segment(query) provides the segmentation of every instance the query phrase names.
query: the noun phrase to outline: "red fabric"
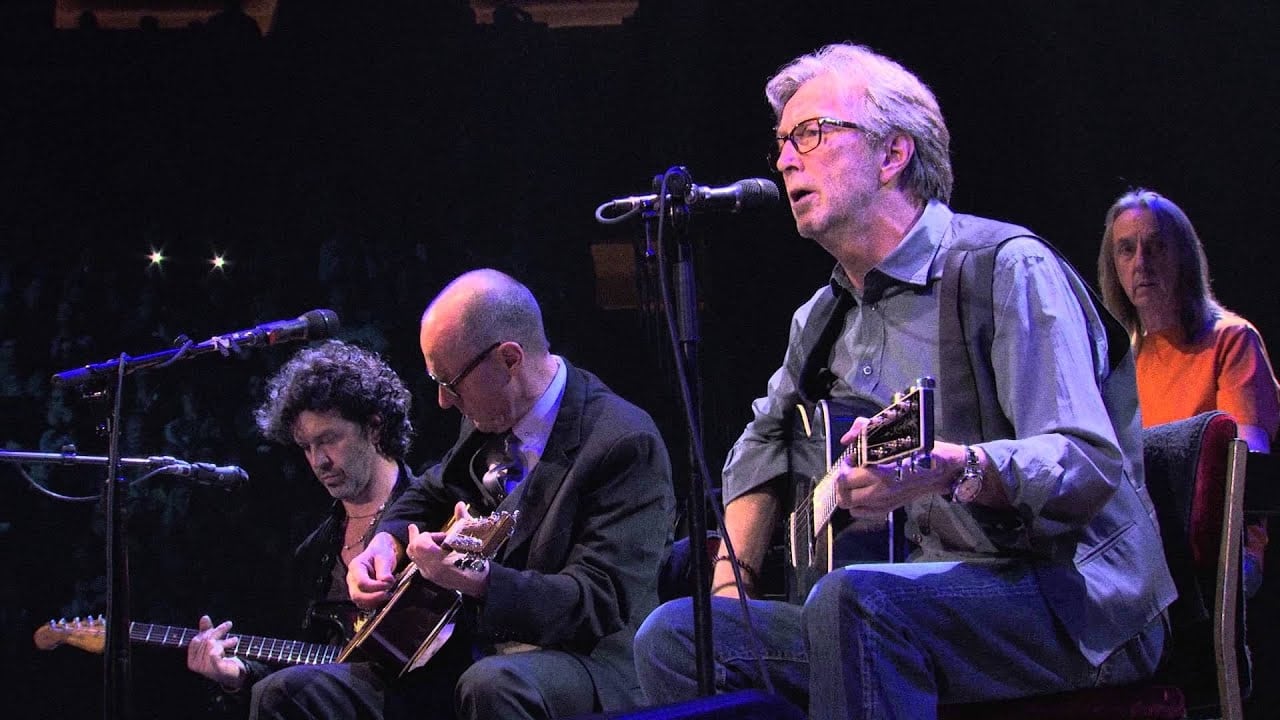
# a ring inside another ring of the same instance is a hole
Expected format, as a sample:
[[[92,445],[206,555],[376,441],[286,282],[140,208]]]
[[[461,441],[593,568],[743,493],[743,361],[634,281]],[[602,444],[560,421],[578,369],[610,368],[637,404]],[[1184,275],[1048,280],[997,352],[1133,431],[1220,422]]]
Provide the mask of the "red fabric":
[[[1202,439],[1196,471],[1196,479],[1191,508],[1189,540],[1191,544],[1193,565],[1203,577],[1216,578],[1219,545],[1221,540],[1227,463],[1227,449],[1231,440],[1236,437],[1236,423],[1228,416],[1220,415],[1214,417],[1206,427]]]

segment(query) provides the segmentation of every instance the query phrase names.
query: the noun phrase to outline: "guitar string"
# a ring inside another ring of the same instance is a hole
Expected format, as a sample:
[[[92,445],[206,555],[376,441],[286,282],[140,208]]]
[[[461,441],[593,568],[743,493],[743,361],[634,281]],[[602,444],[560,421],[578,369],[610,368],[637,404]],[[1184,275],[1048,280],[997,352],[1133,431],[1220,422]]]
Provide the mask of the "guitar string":
[[[854,456],[858,450],[858,442],[854,441],[847,446],[824,475],[819,481],[818,486],[831,479],[835,473],[835,466]],[[803,525],[811,525],[814,511],[814,495],[802,500],[794,513]],[[894,443],[898,442],[897,438],[891,440],[870,443],[864,453],[869,457],[873,455],[877,448],[889,447],[892,451]]]
[[[278,639],[248,635],[239,635],[241,641],[232,651],[234,655],[253,659],[276,660],[304,664],[320,664],[332,662],[341,646],[307,643],[303,641]],[[135,622],[130,622],[129,633],[130,641],[176,648],[185,648],[199,631],[194,629]],[[74,635],[79,631],[94,637],[105,634],[105,619],[100,615],[97,619],[90,617],[82,625],[78,618],[73,622],[50,623],[62,632],[69,632]],[[151,638],[158,630],[163,632],[163,636],[156,639]]]

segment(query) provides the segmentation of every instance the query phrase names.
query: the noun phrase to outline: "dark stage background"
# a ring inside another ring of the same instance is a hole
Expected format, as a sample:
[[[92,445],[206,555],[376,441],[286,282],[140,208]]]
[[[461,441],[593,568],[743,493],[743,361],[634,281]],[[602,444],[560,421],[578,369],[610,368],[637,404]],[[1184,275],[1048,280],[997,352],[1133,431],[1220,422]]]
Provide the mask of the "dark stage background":
[[[0,7],[0,437],[9,449],[54,451],[71,441],[85,454],[106,454],[95,429],[107,408],[50,389],[50,373],[117,356],[160,351],[181,333],[197,339],[326,306],[340,313],[344,337],[382,351],[416,391],[418,436],[411,458],[419,467],[449,447],[458,419],[437,409],[417,351],[416,322],[426,302],[452,275],[477,266],[496,266],[526,281],[543,302],[554,349],[597,373],[659,418],[677,459],[685,455],[666,353],[652,317],[627,304],[629,248],[640,227],[598,225],[592,210],[608,198],[648,192],[653,174],[682,163],[706,186],[767,174],[764,158],[772,123],[762,83],[784,61],[826,42],[852,38],[903,61],[936,90],[952,131],[957,210],[1022,222],[1054,241],[1091,277],[1105,208],[1134,184],[1158,188],[1185,207],[1205,241],[1220,298],[1280,345],[1271,213],[1279,199],[1275,113],[1280,97],[1280,7],[1272,3],[802,2],[645,1],[622,27],[554,30],[524,22],[479,27],[459,2],[282,0],[275,30],[264,37],[230,23],[172,31],[52,31],[52,2],[13,0]],[[238,360],[209,356],[127,378],[122,452],[244,465],[254,481],[234,494],[163,478],[135,487],[129,496],[133,620],[191,626],[202,612],[235,619],[243,632],[279,637],[297,625],[278,602],[289,553],[327,505],[327,497],[292,452],[262,443],[250,421],[263,379],[293,350],[274,347]],[[57,503],[33,491],[6,465],[0,472],[0,662],[7,717],[90,717],[101,714],[102,658],[72,649],[36,652],[30,633],[49,618],[95,614],[105,607],[103,524],[98,505]],[[700,216],[694,224],[702,298],[707,454],[716,468],[783,352],[789,314],[829,272],[827,256],[796,235],[786,204],[748,216]],[[141,718],[205,717],[209,695],[176,651],[134,648],[135,705]],[[101,471],[45,468],[31,473],[62,493],[91,494],[101,485]],[[625,262],[597,268],[591,248],[609,243]],[[1274,682],[1263,681],[1255,707],[1275,698]],[[158,268],[147,265],[152,248],[170,257]],[[1257,652],[1269,672],[1274,643]],[[226,253],[226,268],[210,267],[214,252]],[[1275,618],[1254,613],[1255,632]]]

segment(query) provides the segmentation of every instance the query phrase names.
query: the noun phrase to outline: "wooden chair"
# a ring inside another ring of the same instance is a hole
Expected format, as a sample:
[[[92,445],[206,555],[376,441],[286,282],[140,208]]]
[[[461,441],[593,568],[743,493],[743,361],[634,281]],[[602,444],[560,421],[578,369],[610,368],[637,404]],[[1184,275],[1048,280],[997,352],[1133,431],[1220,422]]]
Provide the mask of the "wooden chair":
[[[1226,413],[1214,412],[1144,430],[1144,455],[1147,484],[1161,524],[1162,542],[1180,597],[1169,610],[1173,631],[1162,666],[1150,682],[1126,686],[1090,689],[1004,701],[940,706],[940,720],[1066,719],[1163,720],[1210,716],[1231,720],[1241,720],[1251,676],[1244,640],[1244,602],[1241,588],[1244,496],[1247,445],[1236,437],[1236,424]]]

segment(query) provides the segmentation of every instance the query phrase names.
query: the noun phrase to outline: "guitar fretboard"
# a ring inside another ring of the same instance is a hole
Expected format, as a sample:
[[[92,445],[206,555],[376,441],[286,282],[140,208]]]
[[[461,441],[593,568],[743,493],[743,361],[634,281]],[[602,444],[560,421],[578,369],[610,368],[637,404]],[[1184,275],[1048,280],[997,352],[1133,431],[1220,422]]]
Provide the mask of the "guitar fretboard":
[[[270,663],[289,664],[321,664],[335,662],[342,646],[307,643],[300,641],[245,635],[238,635],[239,643],[229,651],[236,656]],[[141,643],[178,648],[186,647],[199,631],[195,629],[145,623],[131,622],[129,631],[131,640]]]

